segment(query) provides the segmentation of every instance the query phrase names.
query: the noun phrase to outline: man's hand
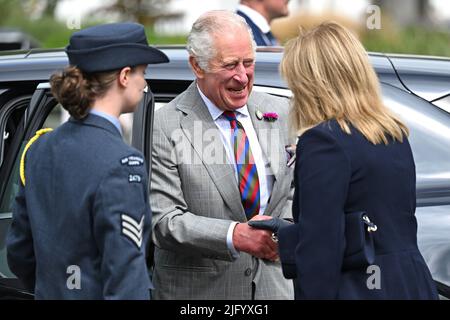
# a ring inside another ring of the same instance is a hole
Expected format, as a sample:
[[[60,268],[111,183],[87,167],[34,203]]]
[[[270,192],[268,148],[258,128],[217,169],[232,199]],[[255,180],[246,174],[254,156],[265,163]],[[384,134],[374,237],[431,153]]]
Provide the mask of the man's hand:
[[[234,229],[233,238],[233,246],[239,251],[246,252],[258,258],[274,261],[278,260],[278,245],[272,238],[272,232],[267,230],[257,229],[250,227],[248,223],[238,223]],[[248,222],[272,219],[269,216],[257,215]]]
[[[268,230],[272,232],[276,235],[277,234],[279,229],[283,227],[291,225],[291,223],[283,219],[278,218],[274,217],[274,218],[262,220],[254,221],[249,221],[248,223],[251,227],[259,229]]]

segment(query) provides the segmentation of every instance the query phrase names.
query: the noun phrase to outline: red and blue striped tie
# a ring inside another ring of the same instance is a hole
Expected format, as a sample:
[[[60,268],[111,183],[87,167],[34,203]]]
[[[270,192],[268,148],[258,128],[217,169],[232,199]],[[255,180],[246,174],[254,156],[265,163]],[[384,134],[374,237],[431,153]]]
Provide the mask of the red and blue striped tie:
[[[225,111],[223,114],[230,123],[232,132],[232,139],[234,147],[234,152],[238,177],[239,188],[242,202],[246,215],[249,220],[254,216],[258,214],[260,209],[260,189],[257,169],[246,133],[241,123],[237,121],[236,114],[231,111]]]

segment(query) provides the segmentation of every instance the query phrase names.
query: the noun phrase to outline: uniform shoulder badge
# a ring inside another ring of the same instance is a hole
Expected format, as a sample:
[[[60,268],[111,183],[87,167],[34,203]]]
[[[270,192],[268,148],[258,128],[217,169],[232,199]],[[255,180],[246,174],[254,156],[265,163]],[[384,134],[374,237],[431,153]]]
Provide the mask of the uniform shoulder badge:
[[[143,158],[138,156],[131,155],[121,159],[120,162],[122,165],[135,166],[140,166],[144,164],[144,160]]]
[[[24,187],[25,185],[25,159],[26,153],[33,143],[42,135],[52,131],[54,129],[48,128],[37,130],[35,134],[29,141],[26,145],[22,154],[20,162],[20,178],[23,185]]]

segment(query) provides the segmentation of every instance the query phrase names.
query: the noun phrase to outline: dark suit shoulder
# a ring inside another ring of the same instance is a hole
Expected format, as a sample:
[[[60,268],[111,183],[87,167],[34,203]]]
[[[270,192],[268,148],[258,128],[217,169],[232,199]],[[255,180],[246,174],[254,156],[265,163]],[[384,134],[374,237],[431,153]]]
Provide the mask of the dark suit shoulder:
[[[252,31],[254,38],[255,41],[258,46],[263,46],[267,45],[264,40],[263,38],[263,34],[261,30],[259,28],[246,14],[239,10],[236,13],[245,19],[246,22]]]
[[[69,121],[61,125],[53,131],[42,136],[32,145],[27,153],[27,162],[35,163],[41,161],[46,158],[50,161],[58,162],[63,161],[69,161],[73,163],[74,169],[80,167],[100,175],[109,171],[118,166],[130,156],[136,165],[138,161],[145,169],[144,158],[141,152],[131,146],[127,145],[119,134],[114,134],[110,131],[100,127],[83,125]]]
[[[336,120],[332,119],[333,120],[324,121],[312,128],[307,130],[303,135],[315,135],[320,134],[324,136],[327,136],[338,144],[344,147],[348,144],[360,143],[367,144],[371,144],[357,129],[350,124],[350,134],[344,131]]]
[[[331,121],[326,121],[319,124],[307,130],[300,136],[299,140],[312,139],[322,139],[332,141],[336,141],[338,137],[342,134],[346,134],[340,127],[338,123],[334,120],[329,120]]]

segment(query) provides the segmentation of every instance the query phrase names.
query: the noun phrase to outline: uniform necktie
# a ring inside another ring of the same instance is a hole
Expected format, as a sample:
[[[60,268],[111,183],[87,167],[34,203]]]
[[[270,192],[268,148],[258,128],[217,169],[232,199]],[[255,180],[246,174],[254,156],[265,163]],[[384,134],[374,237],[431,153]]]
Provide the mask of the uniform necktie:
[[[241,123],[237,121],[236,114],[231,111],[225,111],[223,114],[230,123],[232,134],[232,139],[238,177],[239,190],[241,195],[241,199],[246,215],[249,220],[254,216],[258,214],[260,209],[260,189],[257,169],[246,133]]]

